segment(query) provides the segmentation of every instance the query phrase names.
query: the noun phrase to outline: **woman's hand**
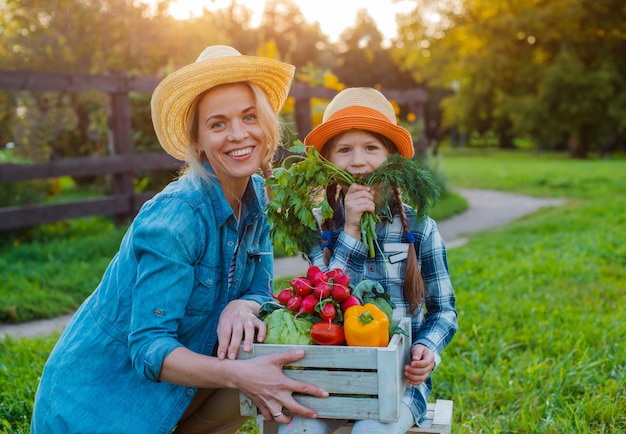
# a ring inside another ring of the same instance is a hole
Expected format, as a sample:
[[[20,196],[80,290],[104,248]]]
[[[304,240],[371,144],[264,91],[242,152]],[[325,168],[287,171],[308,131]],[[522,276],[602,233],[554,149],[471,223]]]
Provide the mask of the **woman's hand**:
[[[252,350],[252,345],[256,336],[258,341],[262,342],[265,337],[267,328],[265,323],[258,318],[259,304],[253,301],[247,300],[234,300],[227,304],[219,319],[217,330],[218,344],[217,357],[222,360],[226,358],[233,360],[235,359],[243,338],[243,349],[248,352]]]
[[[260,410],[266,420],[275,420],[280,423],[288,423],[292,417],[282,413],[288,410],[293,413],[309,418],[318,417],[315,411],[295,401],[292,395],[294,393],[306,394],[322,398],[328,397],[328,392],[314,385],[291,379],[283,374],[282,367],[287,364],[302,359],[304,355],[304,350],[292,350],[292,351],[261,356],[245,361],[245,367],[237,369],[237,388],[252,400]]]
[[[300,360],[304,357],[304,350],[297,350],[260,356],[247,360],[218,359],[214,357],[198,354],[182,346],[173,350],[164,360],[158,380],[191,387],[210,388],[229,388],[239,390],[251,399],[261,411],[266,420],[275,420],[280,423],[289,423],[291,416],[283,414],[289,412],[309,418],[318,416],[315,411],[295,401],[292,395],[294,393],[306,394],[322,398],[328,397],[328,392],[314,385],[289,378],[281,371],[284,365]]]
[[[404,369],[405,375],[409,383],[416,386],[422,384],[430,375],[434,369],[435,365],[435,357],[431,350],[421,344],[416,344],[411,351],[411,361],[409,365],[406,365]]]
[[[356,183],[353,183],[348,189],[344,198],[345,218],[344,232],[352,237],[361,241],[361,233],[360,224],[361,216],[366,212],[375,213],[374,191],[370,187]]]

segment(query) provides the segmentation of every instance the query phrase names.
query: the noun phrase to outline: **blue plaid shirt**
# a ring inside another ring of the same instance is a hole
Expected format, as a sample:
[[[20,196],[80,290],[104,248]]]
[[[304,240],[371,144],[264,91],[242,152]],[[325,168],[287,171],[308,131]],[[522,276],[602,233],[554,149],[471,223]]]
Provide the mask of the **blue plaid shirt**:
[[[419,265],[425,288],[425,299],[418,312],[412,318],[412,330],[413,344],[423,344],[435,354],[435,367],[441,363],[441,352],[450,341],[457,330],[457,315],[455,307],[455,296],[448,269],[445,245],[437,229],[436,222],[429,217],[417,218],[413,209],[407,205],[403,205],[413,237]],[[395,217],[381,215],[381,221],[376,226],[377,244],[375,257],[369,258],[367,246],[360,241],[346,234],[341,227],[333,231],[330,246],[333,252],[329,265],[324,266],[322,242],[329,235],[320,233],[320,244],[315,246],[309,254],[310,262],[325,271],[334,268],[339,268],[349,275],[354,284],[366,279],[379,282],[390,295],[396,306],[393,315],[395,320],[408,315],[408,304],[403,295],[403,285],[406,267],[406,251],[407,235],[404,231],[400,217]],[[430,377],[422,385],[408,387],[403,400],[411,408],[415,421],[419,424],[426,414],[426,405],[432,389],[432,381]]]

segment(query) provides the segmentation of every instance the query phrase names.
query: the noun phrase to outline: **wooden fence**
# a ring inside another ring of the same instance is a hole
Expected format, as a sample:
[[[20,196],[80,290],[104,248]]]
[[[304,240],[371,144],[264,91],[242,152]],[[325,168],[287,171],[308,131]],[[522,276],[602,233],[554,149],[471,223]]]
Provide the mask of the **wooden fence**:
[[[105,75],[89,75],[23,71],[0,70],[0,89],[19,91],[50,91],[77,92],[97,89],[108,94],[110,98],[110,115],[109,124],[113,145],[109,156],[101,157],[61,159],[45,163],[27,164],[0,163],[0,183],[73,176],[112,175],[112,193],[106,196],[62,203],[4,207],[0,209],[0,230],[4,230],[81,217],[97,215],[112,215],[119,223],[133,217],[145,201],[152,197],[156,192],[134,193],[133,178],[138,171],[151,170],[179,170],[181,163],[165,153],[134,154],[132,142],[130,92],[150,94],[162,78],[154,77],[131,77],[121,70]],[[295,118],[298,137],[303,138],[311,129],[311,97],[332,98],[337,92],[323,87],[310,87],[304,83],[294,83],[290,91],[295,100]],[[428,97],[421,87],[404,90],[380,90],[389,98],[406,107],[420,119],[424,119],[424,108]]]

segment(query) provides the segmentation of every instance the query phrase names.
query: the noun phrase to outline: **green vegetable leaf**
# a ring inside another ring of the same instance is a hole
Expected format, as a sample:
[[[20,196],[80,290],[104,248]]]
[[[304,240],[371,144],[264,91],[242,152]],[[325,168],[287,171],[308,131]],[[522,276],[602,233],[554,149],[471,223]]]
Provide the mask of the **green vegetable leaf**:
[[[300,317],[296,318],[288,309],[281,308],[272,311],[270,314],[265,316],[263,320],[267,326],[267,334],[264,343],[269,344],[311,345],[313,342],[310,335],[310,331],[312,323],[308,320]]]

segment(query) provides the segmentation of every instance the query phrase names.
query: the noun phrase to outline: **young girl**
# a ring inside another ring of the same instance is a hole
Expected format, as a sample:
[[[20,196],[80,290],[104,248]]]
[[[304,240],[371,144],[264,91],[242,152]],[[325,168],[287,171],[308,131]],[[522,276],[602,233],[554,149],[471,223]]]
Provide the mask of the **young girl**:
[[[404,433],[412,426],[421,422],[426,414],[427,402],[432,389],[431,372],[441,363],[441,352],[450,341],[457,329],[455,298],[448,270],[445,246],[434,221],[428,217],[418,218],[414,209],[402,203],[399,190],[384,192],[356,183],[349,186],[330,186],[325,194],[334,210],[333,218],[320,223],[320,243],[309,252],[310,263],[323,269],[342,268],[355,283],[367,279],[380,282],[395,304],[394,320],[409,315],[412,319],[412,332],[411,363],[405,367],[405,376],[410,385],[404,395],[400,419],[395,423],[384,423],[374,420],[356,421],[352,433]],[[412,159],[414,151],[411,135],[407,130],[397,125],[393,107],[381,93],[371,88],[349,88],[338,94],[325,109],[322,123],[305,138],[305,145],[314,147],[331,162],[353,174],[367,175],[382,164],[390,154],[397,153]],[[340,427],[346,421],[295,417],[291,422],[280,427],[278,433],[329,433]],[[377,251],[375,257],[370,259],[367,246],[361,241],[360,217],[366,212],[377,213],[382,220],[376,226],[377,241],[382,251]],[[385,204],[381,203],[386,196],[392,198]]]

